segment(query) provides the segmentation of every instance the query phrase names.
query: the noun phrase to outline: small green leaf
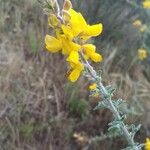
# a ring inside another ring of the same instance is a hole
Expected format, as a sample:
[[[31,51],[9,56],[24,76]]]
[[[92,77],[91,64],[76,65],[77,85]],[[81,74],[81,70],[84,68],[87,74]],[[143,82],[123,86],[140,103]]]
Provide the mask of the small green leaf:
[[[106,100],[102,100],[104,101],[100,101],[96,107],[93,109],[96,110],[102,108],[106,108],[110,109],[109,104],[108,106],[108,101]]]

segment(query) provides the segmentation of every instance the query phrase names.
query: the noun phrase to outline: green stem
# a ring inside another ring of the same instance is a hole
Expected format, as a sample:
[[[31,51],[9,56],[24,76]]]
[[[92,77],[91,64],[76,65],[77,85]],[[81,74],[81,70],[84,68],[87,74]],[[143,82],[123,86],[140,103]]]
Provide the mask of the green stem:
[[[123,121],[120,126],[121,129],[128,142],[130,146],[132,146],[134,150],[139,150],[138,147],[135,146],[135,143],[129,132],[126,127]],[[110,106],[112,113],[113,111],[113,114],[117,120],[121,120],[121,117],[118,111],[114,105],[111,100],[111,98],[108,99],[109,105]],[[109,95],[107,91],[101,82],[100,82],[98,86],[100,89],[103,89],[103,93],[106,95]]]
[[[101,95],[102,93],[105,99],[106,97],[106,99],[109,103],[110,109],[112,112],[116,120],[121,120],[121,117],[117,109],[113,103],[112,102],[110,94],[108,93],[106,88],[104,86],[99,79],[99,78],[96,73],[96,72],[93,68],[89,63],[87,60],[85,60],[82,53],[80,53],[81,57],[81,59],[82,59],[89,74],[95,81],[96,84],[97,82],[97,85],[101,93]],[[128,143],[133,149],[134,150],[138,150],[140,149],[136,146],[134,145],[136,145],[134,141],[134,140],[126,127],[126,126],[123,121],[122,121],[120,125],[120,128],[125,137],[128,142]]]

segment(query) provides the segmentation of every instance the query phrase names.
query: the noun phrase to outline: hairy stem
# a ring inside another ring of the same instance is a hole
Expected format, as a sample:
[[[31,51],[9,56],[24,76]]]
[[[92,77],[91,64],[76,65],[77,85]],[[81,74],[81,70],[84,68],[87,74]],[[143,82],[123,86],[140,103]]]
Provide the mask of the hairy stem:
[[[81,57],[81,58],[85,65],[85,67],[87,70],[89,74],[95,81],[95,84],[96,82],[99,90],[100,90],[100,94],[102,94],[105,99],[109,102],[110,110],[110,112],[111,110],[116,120],[121,120],[121,116],[118,111],[114,104],[112,102],[111,97],[107,90],[102,83],[100,79],[99,81],[99,78],[96,73],[96,72],[93,68],[89,63],[88,61],[84,59],[82,52],[80,53]],[[122,121],[120,125],[120,129],[121,129],[123,134],[125,137],[130,147],[131,146],[133,149],[134,150],[139,150],[139,149],[136,145],[133,138],[132,137],[123,121]]]

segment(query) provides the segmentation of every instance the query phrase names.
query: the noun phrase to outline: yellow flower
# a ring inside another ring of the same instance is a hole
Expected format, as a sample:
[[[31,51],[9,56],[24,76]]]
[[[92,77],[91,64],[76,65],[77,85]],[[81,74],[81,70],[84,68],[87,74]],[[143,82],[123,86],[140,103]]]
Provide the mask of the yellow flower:
[[[67,36],[61,35],[58,34],[56,39],[55,37],[48,35],[46,35],[45,40],[45,42],[47,50],[53,53],[58,52],[60,50],[62,50],[62,52],[64,55],[68,54],[68,56],[71,52],[72,51],[78,51],[81,47],[81,46],[71,41],[67,38],[65,37]]]
[[[69,24],[69,25],[71,28],[74,34],[74,36],[76,36],[80,34],[82,31],[83,33],[83,28],[84,30],[87,24],[81,13],[79,13],[72,9],[71,10],[70,8],[69,13],[71,17]]]
[[[72,82],[74,82],[79,78],[81,71],[77,69],[73,69],[69,76],[68,75],[68,79]]]
[[[79,77],[81,73],[84,69],[84,67],[82,63],[78,62],[78,64],[71,63],[72,70],[71,71],[68,77],[69,80],[73,82],[75,82]]]
[[[97,86],[96,83],[94,83],[90,85],[89,88],[91,90],[95,90]]]
[[[150,139],[148,137],[146,140],[145,146],[145,150],[150,150]]]
[[[142,25],[142,24],[141,20],[135,20],[133,23],[134,26],[137,27],[141,27]]]
[[[84,44],[82,47],[85,54],[86,55],[89,57],[90,57],[91,53],[95,53],[96,49],[95,45],[91,44]]]
[[[60,40],[56,39],[56,38],[49,35],[46,35],[45,40],[45,42],[47,50],[53,53],[57,52],[62,49],[62,44]]]
[[[71,41],[65,36],[63,36],[65,35],[61,36],[62,46],[62,52],[64,55],[72,53],[70,52],[72,51],[79,51],[81,47],[80,45],[75,43]]]
[[[93,25],[88,25],[85,20],[83,16],[79,13],[72,9],[71,9],[67,12],[69,12],[70,16],[71,17],[68,25],[62,25],[62,29],[64,33],[65,34],[72,39],[75,37],[79,36],[80,37],[85,40],[86,40],[93,36],[97,36],[101,33],[103,28],[101,23]]]
[[[141,32],[144,32],[147,28],[147,26],[143,24],[142,24],[141,20],[135,20],[133,23],[134,26],[138,28]]]
[[[66,36],[67,37],[71,40],[76,36],[76,33],[72,30],[70,26],[62,25],[61,27],[63,31],[63,32]]]
[[[141,60],[145,60],[143,59],[147,58],[148,53],[147,52],[145,49],[139,49],[138,52],[138,58]]]
[[[93,25],[87,25],[85,29],[84,28],[82,35],[81,33],[82,36],[80,37],[86,37],[87,36],[88,37],[93,36],[97,36],[101,33],[103,28],[101,23]]]
[[[150,9],[150,1],[148,0],[147,0],[143,2],[143,7],[149,9]]]
[[[79,62],[79,55],[77,51],[71,51],[71,52],[68,58],[67,57],[67,61],[71,62],[75,64],[78,64]]]
[[[103,60],[101,59],[103,59],[101,55],[95,52],[96,51],[96,47],[92,44],[84,44],[82,47],[85,54],[85,58],[89,59],[87,58],[89,58],[95,62],[99,62]]]
[[[103,56],[97,53],[92,53],[90,57],[94,62],[98,62],[102,61],[103,58],[101,57]]]
[[[99,91],[93,91],[95,92],[91,94],[91,96],[96,98],[96,100],[99,100],[97,99],[101,97],[100,96]],[[89,90],[92,90],[90,91],[95,90],[96,90],[97,86],[96,83],[94,83],[89,86]]]

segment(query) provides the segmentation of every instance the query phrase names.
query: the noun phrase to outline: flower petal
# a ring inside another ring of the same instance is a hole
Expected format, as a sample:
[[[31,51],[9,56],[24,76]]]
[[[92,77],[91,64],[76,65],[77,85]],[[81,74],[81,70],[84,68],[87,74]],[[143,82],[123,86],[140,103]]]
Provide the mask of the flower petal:
[[[103,29],[103,27],[101,23],[100,24],[90,25],[92,26],[89,25],[87,26],[83,33],[83,37],[84,35],[87,36],[97,36],[101,34]]]
[[[84,70],[84,65],[80,62],[77,63],[79,64],[75,64],[71,62],[70,63],[72,70],[68,77],[70,81],[74,82],[78,79],[80,75],[82,70]]]
[[[79,78],[81,71],[77,69],[74,69],[70,74],[68,77],[69,80],[73,82],[74,82]]]
[[[90,57],[90,55],[96,51],[96,47],[92,44],[85,44],[81,47],[84,49],[85,54],[89,57]]]
[[[86,28],[87,24],[84,18],[81,13],[79,13],[72,9],[71,10],[70,8],[69,13],[71,17],[70,21],[70,25],[74,34],[74,36],[76,36],[83,32],[84,29]]]
[[[78,51],[82,48],[81,47],[80,45],[73,42],[70,42],[70,46],[73,52],[74,51]]]
[[[84,70],[84,65],[80,62],[77,63],[79,64],[75,64],[71,62],[70,63],[70,64],[73,69],[77,69],[81,71]]]
[[[75,43],[70,41],[70,40],[65,37],[61,39],[62,41],[62,45],[63,49],[62,47],[62,52],[65,56],[65,54],[70,54],[72,50],[73,51],[80,51],[78,50],[82,47],[81,46]]]
[[[47,50],[53,53],[57,52],[62,49],[62,46],[61,41],[60,41],[54,37],[50,36],[51,35],[46,35],[45,40],[45,42]]]
[[[71,62],[75,64],[78,64],[79,60],[79,55],[77,51],[72,51],[67,59],[67,61]]]
[[[74,37],[71,27],[63,25],[61,27],[65,35],[66,35],[71,41]]]
[[[81,25],[80,27],[82,27],[82,25],[84,26],[88,25],[87,24],[84,18],[81,13],[79,13],[72,9],[71,10],[70,8],[69,13],[71,17],[71,23],[74,23],[72,24],[76,23]]]
[[[92,53],[90,56],[91,59],[95,62],[101,62],[103,60],[102,55],[101,55],[97,53]]]

